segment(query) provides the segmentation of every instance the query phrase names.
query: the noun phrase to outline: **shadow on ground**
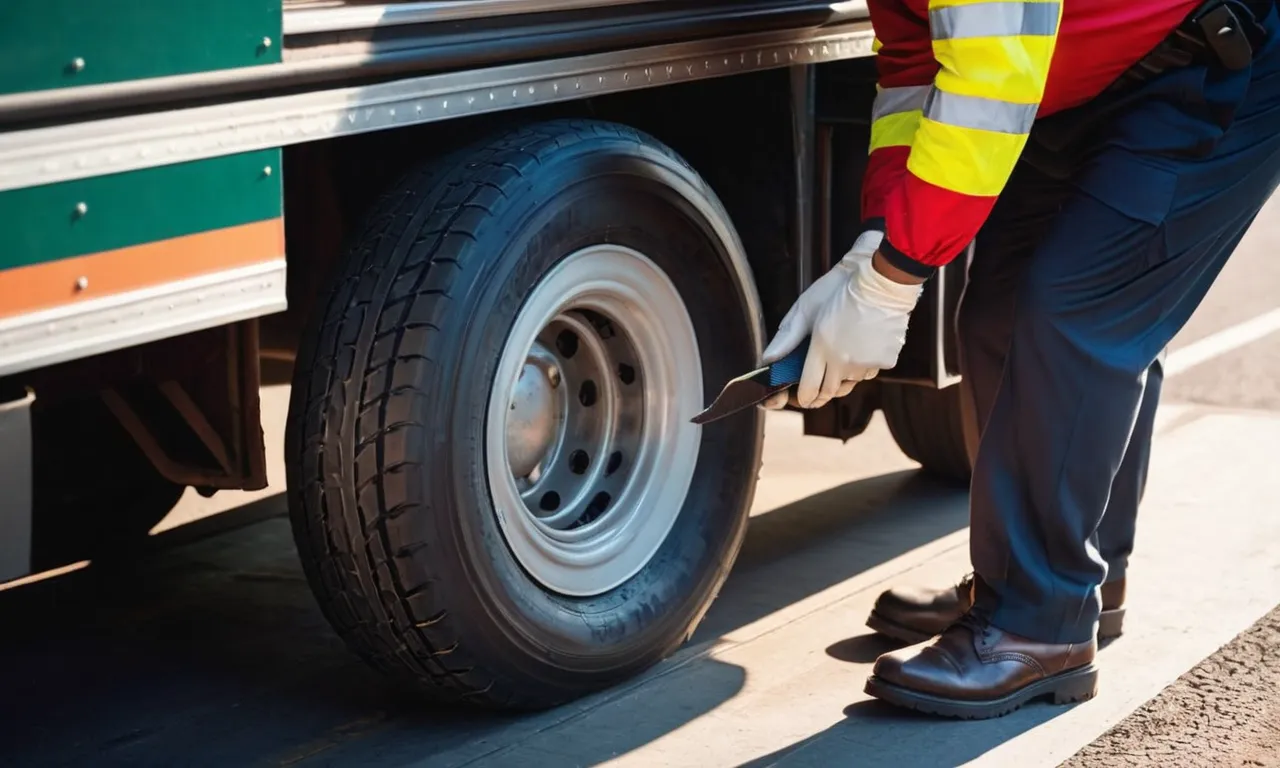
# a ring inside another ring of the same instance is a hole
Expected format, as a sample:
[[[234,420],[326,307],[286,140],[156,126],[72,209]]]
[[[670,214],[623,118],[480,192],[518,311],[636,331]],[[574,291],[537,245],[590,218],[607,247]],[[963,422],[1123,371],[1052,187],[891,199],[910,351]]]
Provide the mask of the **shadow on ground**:
[[[168,544],[134,568],[86,569],[61,578],[1,593],[0,743],[7,763],[15,765],[254,765],[259,764],[456,765],[508,755],[519,765],[557,764],[555,757],[519,753],[519,744],[533,734],[580,717],[608,701],[645,695],[644,679],[549,713],[518,717],[431,708],[352,657],[320,615],[308,591],[293,548],[281,498],[253,503],[221,520],[162,535]],[[968,522],[963,495],[909,471],[850,483],[753,518],[738,566],[692,642],[705,643],[962,527]],[[725,703],[743,688],[744,672],[734,665],[703,659],[697,674],[698,690],[671,707],[657,701],[642,723],[618,723],[610,732],[583,734],[573,750],[579,764],[596,764],[636,749]],[[248,526],[211,533],[238,520]],[[849,653],[871,654],[854,640]],[[645,678],[667,674],[662,667]]]
[[[1030,706],[999,720],[987,721],[980,727],[973,722],[943,720],[902,710],[870,699],[851,705],[844,710],[845,719],[823,731],[783,749],[742,764],[737,768],[787,768],[881,766],[890,764],[897,768],[952,768],[980,757],[996,747],[1069,711],[1067,707]],[[890,762],[882,744],[910,744],[909,754],[893,754]]]

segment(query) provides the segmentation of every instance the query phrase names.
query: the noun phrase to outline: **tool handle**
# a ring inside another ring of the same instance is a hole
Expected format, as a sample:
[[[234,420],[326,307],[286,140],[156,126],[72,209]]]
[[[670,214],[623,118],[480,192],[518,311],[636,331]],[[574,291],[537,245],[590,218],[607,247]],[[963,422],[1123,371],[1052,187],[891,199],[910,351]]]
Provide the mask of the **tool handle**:
[[[799,383],[810,346],[810,337],[806,337],[791,353],[769,366],[769,383],[771,387],[785,385],[794,385]]]

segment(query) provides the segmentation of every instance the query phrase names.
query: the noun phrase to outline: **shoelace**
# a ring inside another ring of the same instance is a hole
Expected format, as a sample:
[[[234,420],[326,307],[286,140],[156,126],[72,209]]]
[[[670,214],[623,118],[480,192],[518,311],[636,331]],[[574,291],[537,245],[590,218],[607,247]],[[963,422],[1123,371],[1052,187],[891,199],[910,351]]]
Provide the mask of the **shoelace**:
[[[976,637],[986,640],[991,636],[992,630],[989,617],[983,614],[980,610],[972,609],[955,622],[958,626],[962,626],[969,629]]]

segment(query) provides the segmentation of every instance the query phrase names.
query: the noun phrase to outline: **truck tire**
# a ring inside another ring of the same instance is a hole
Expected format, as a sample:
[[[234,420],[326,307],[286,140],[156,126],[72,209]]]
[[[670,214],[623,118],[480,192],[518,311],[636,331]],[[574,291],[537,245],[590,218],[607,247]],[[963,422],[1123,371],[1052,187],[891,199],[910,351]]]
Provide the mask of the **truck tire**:
[[[559,121],[517,129],[410,172],[375,206],[305,334],[292,389],[286,449],[291,517],[302,563],[324,613],[352,650],[395,678],[411,680],[435,698],[506,709],[547,708],[625,680],[663,658],[688,638],[722,585],[741,545],[761,455],[764,417],[755,412],[700,429],[689,421],[724,382],[755,365],[761,341],[758,298],[727,214],[701,179],[671,151],[644,134],[605,122]]]
[[[33,472],[32,564],[34,573],[88,559],[98,568],[111,562],[126,563],[148,539],[149,531],[173,509],[186,489],[162,476],[97,395],[44,406],[38,398],[32,410]]]
[[[881,385],[881,406],[891,433],[898,446],[911,459],[921,464],[924,470],[942,480],[959,485],[968,485],[971,474],[971,463],[967,446],[960,385],[937,389],[916,385],[887,383]]]

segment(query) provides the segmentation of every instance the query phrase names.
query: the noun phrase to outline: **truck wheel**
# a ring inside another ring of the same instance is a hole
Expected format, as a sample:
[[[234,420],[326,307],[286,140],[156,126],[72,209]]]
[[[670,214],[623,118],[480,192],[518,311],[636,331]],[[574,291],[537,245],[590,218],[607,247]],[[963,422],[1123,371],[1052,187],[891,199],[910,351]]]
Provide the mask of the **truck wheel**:
[[[32,567],[36,572],[87,559],[99,567],[111,561],[125,562],[147,539],[150,530],[168,514],[181,498],[186,488],[163,478],[99,397],[95,396],[59,402],[51,407],[44,407],[38,397],[32,411],[33,469]]]
[[[595,122],[553,122],[514,131],[409,174],[376,206],[304,339],[293,384],[287,441],[291,517],[304,568],[326,616],[353,651],[395,677],[415,681],[434,696],[505,708],[546,708],[622,681],[663,658],[687,639],[720,588],[741,545],[760,459],[764,419],[756,412],[701,429],[689,422],[722,383],[755,365],[760,343],[758,299],[726,212],[695,173],[656,140],[624,127]]]
[[[891,433],[900,449],[911,459],[921,464],[926,471],[945,481],[967,485],[971,474],[971,464],[966,444],[960,386],[951,386],[940,390],[922,386],[903,384],[882,384],[881,406]]]

